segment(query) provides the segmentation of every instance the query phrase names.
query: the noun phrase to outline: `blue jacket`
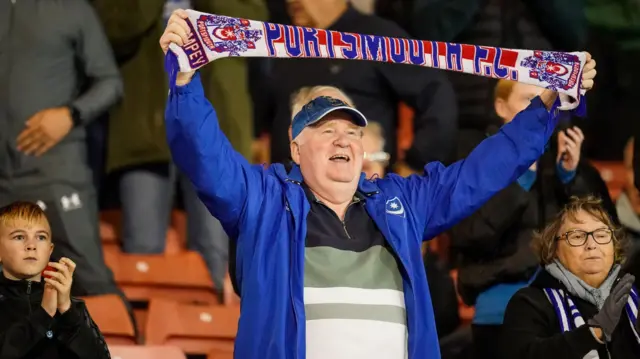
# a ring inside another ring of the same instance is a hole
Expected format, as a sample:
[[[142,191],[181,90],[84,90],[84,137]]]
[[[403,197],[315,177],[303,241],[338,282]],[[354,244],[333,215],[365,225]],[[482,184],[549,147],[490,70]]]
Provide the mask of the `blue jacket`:
[[[303,179],[297,166],[287,173],[281,164],[275,164],[266,169],[261,165],[252,165],[234,150],[220,129],[215,111],[204,95],[200,79],[197,74],[188,85],[171,89],[166,110],[166,128],[168,141],[176,164],[192,181],[205,205],[221,222],[231,238],[237,241],[237,269],[235,274],[242,292],[241,313],[235,347],[235,359],[305,359],[305,314],[303,298],[303,279],[306,219],[310,206],[300,184]],[[529,107],[493,136],[486,139],[465,159],[445,168],[441,163],[431,163],[424,167],[424,175],[415,175],[405,178],[392,174],[382,179],[368,180],[362,174],[358,190],[367,196],[366,209],[398,256],[403,277],[409,336],[408,343],[409,359],[441,358],[429,291],[421,253],[421,241],[433,238],[473,212],[492,196],[517,179],[541,156],[557,122],[555,111],[548,112],[537,97]],[[402,203],[402,211],[388,209],[387,203]]]

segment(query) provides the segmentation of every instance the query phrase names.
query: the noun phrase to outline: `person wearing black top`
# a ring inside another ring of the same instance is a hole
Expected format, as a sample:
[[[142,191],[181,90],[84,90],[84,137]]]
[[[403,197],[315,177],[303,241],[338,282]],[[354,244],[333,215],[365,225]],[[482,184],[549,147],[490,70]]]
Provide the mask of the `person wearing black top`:
[[[501,340],[502,358],[534,359],[631,358],[640,358],[640,323],[638,319],[638,287],[634,276],[624,272],[621,266],[625,256],[625,246],[609,215],[598,199],[590,196],[582,198],[573,198],[548,226],[536,236],[534,246],[537,257],[542,268],[530,286],[520,289],[511,299],[506,310]]]
[[[0,275],[0,359],[109,359],[110,355],[105,341],[98,327],[91,318],[83,301],[70,296],[73,273],[76,267],[75,263],[67,258],[61,258],[59,262],[49,262],[53,247],[50,227],[43,211],[37,204],[26,202],[15,202],[0,209],[0,258],[2,262],[2,275]]]

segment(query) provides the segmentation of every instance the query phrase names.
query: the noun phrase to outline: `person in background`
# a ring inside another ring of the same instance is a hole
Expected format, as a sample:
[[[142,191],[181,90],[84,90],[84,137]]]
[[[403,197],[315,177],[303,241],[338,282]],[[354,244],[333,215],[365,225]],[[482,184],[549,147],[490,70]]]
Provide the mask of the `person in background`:
[[[163,75],[163,56],[157,45],[168,17],[175,8],[189,8],[210,13],[261,20],[267,18],[263,0],[155,0],[151,1],[133,0],[93,0],[118,59],[124,82],[126,96],[112,114],[109,124],[107,159],[107,172],[118,178],[122,213],[122,243],[124,252],[140,254],[158,254],[164,252],[176,184],[179,186],[187,216],[187,242],[189,248],[200,253],[204,258],[216,289],[222,288],[227,269],[228,239],[218,220],[213,217],[199,199],[192,185],[173,165],[165,137],[164,110],[168,88]],[[206,92],[218,110],[222,129],[234,146],[245,156],[250,157],[253,138],[253,123],[248,94],[246,62],[244,58],[231,58],[211,64],[202,70]]]
[[[634,185],[635,179],[635,175],[633,166],[635,153],[634,152],[634,138],[632,137],[627,143],[624,150],[623,161],[626,173],[624,189],[616,201],[616,209],[620,222],[626,233],[627,237],[630,241],[629,255],[629,259],[626,264],[626,267],[629,272],[640,278],[640,191]]]
[[[533,232],[539,229],[562,208],[571,196],[593,194],[606,198],[609,210],[616,215],[605,184],[581,158],[581,148],[584,138],[579,128],[574,126],[558,131],[554,139],[557,144],[529,168],[516,182],[499,192],[478,210],[452,228],[450,232],[453,250],[456,254],[459,262],[458,289],[465,304],[476,307],[472,325],[472,331],[477,358],[495,358],[499,355],[501,327],[508,301],[516,291],[525,286],[535,273],[538,263],[531,248]],[[494,111],[505,124],[511,122],[515,116],[529,105],[530,101],[542,92],[542,88],[501,79],[495,87]],[[486,132],[467,130],[462,131],[459,146],[459,155],[462,159],[479,143],[489,135],[498,132],[498,128],[488,128]]]
[[[589,196],[581,198],[574,197],[534,239],[534,253],[542,268],[530,286],[520,289],[511,299],[506,310],[502,340],[498,345],[501,350],[500,358],[539,359],[572,359],[595,358],[627,359],[640,357],[640,323],[638,319],[638,282],[634,276],[625,272],[621,265],[625,259],[624,237],[612,220],[599,199]]]
[[[368,126],[363,129],[363,148],[364,152],[363,171],[367,178],[381,177],[385,177],[385,170],[388,164],[390,157],[388,153],[384,151],[385,138],[382,126],[376,122],[369,122]]]
[[[63,257],[58,261],[51,260],[53,248],[51,228],[44,212],[36,203],[26,202],[15,202],[0,208],[0,257],[3,263],[2,272],[0,276],[0,359],[109,359],[110,355],[105,341],[98,327],[91,318],[83,301],[72,297],[70,293],[76,265],[71,259]]]
[[[421,139],[413,143],[406,156],[414,159],[418,172],[427,163],[433,161],[449,162],[452,156],[457,125],[457,109],[455,95],[443,71],[412,66],[387,64],[378,62],[319,59],[272,59],[261,83],[254,84],[261,90],[254,92],[254,113],[257,126],[262,130],[270,132],[271,162],[285,162],[291,158],[286,134],[292,118],[290,102],[293,93],[306,86],[331,85],[342,89],[365,114],[379,122],[387,136],[384,150],[391,155],[390,164],[396,163],[396,134],[399,102],[404,102],[414,109],[416,114],[414,121],[415,138]],[[286,0],[287,10],[294,25],[349,32],[407,38],[408,34],[395,24],[375,16],[362,14],[352,7],[347,0]]]
[[[19,200],[28,200],[39,204],[49,216],[56,243],[54,256],[71,258],[78,265],[72,290],[74,295],[82,296],[115,293],[122,295],[104,261],[99,233],[98,203],[93,176],[87,160],[86,126],[103,114],[122,97],[122,82],[112,53],[100,22],[88,1],[16,1],[2,0],[0,4],[0,119],[0,206]]]
[[[376,0],[375,13],[396,22],[414,37],[423,40],[438,41],[521,49],[576,51],[585,47],[587,38],[587,23],[584,13],[585,3],[581,0],[386,0]],[[470,76],[457,72],[447,72],[446,74],[454,87],[460,111],[458,122],[461,128],[468,128],[482,131],[489,125],[502,125],[492,115],[492,96],[495,80],[479,76]]]

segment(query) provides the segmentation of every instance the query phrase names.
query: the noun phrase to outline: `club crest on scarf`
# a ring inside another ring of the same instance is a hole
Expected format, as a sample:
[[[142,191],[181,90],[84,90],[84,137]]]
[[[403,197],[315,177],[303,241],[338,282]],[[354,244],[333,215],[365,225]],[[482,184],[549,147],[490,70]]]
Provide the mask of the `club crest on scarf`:
[[[262,31],[250,28],[250,20],[214,15],[201,15],[197,21],[198,32],[201,37],[204,44],[212,51],[219,53],[228,53],[229,56],[239,56],[244,52],[256,48],[256,42],[262,38]]]
[[[568,90],[572,88],[577,84],[580,73],[581,67],[580,59],[575,54],[556,52],[552,52],[534,51],[533,56],[528,56],[521,61],[521,66],[530,69],[529,76],[542,82],[547,84],[546,88],[557,91],[561,89]]]

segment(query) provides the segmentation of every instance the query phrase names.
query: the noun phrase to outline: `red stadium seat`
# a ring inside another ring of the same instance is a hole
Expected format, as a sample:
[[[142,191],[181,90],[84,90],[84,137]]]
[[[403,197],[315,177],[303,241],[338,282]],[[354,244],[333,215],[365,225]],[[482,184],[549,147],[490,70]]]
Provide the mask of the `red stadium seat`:
[[[166,298],[186,302],[195,302],[213,304],[217,304],[218,300],[207,268],[201,256],[197,252],[187,251],[182,253],[157,255],[132,255],[120,253],[105,257],[107,264],[113,271],[116,281],[130,300],[135,301],[147,302],[153,298]]]
[[[147,344],[152,345],[173,345],[179,347],[188,354],[206,355],[215,350],[232,353],[240,312],[239,306],[207,305],[200,305],[186,304],[164,299],[153,299],[150,303],[148,315],[148,320],[145,333]]]
[[[109,345],[131,345],[136,344],[134,328],[124,303],[118,295],[101,295],[81,298],[85,301],[88,310],[92,318],[99,328]]]
[[[171,346],[130,346],[122,345],[124,346],[117,345],[113,346],[109,345],[110,354],[112,359],[186,359],[184,352],[177,347]]]

